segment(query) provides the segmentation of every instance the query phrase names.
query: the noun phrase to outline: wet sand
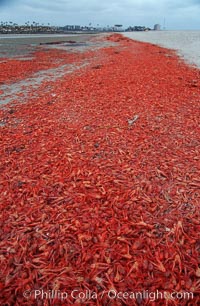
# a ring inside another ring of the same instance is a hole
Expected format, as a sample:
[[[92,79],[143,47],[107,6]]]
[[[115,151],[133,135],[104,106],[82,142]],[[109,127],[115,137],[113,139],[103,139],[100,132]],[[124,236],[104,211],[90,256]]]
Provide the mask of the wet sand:
[[[34,36],[29,35],[25,36],[26,35],[18,35],[12,36],[8,35],[0,37],[0,58],[7,58],[12,57],[25,56],[29,55],[33,52],[35,51],[36,47],[40,46],[41,45],[45,46],[45,44],[51,44],[55,43],[55,44],[64,42],[65,43],[70,42],[68,41],[73,41],[76,43],[86,43],[96,36],[95,34],[84,34],[80,35],[32,35]]]
[[[0,36],[0,44],[25,44],[25,45],[29,44],[33,44],[37,45],[41,43],[59,42],[73,40],[78,42],[79,41],[88,41],[88,39],[92,39],[91,38],[96,36],[96,34],[80,34],[75,35],[71,34],[72,35],[26,35],[28,36],[22,35],[18,35],[12,36],[8,35],[4,36]]]

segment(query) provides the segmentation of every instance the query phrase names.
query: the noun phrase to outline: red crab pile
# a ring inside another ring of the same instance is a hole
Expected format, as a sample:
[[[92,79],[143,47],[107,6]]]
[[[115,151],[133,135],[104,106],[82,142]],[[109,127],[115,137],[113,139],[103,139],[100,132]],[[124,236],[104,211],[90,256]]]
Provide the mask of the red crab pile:
[[[0,168],[1,236],[0,249],[1,272],[0,277],[1,305],[200,305],[200,162],[199,98],[200,94],[200,73],[198,69],[187,66],[171,51],[149,44],[132,41],[115,33],[106,39],[116,42],[115,46],[87,52],[85,59],[95,58],[89,65],[54,82],[44,82],[38,89],[38,97],[33,97],[31,93],[24,104],[18,100],[0,109]],[[16,61],[7,61],[4,74],[1,69],[1,82],[11,80],[17,76],[20,80],[24,74]],[[42,54],[41,63],[45,61],[45,69],[52,67],[55,57],[67,62],[69,58],[63,56],[63,52],[56,50]],[[152,299],[133,293],[144,292],[149,293],[158,292],[167,294],[164,298]],[[41,58],[38,52],[36,58],[28,67],[28,74],[44,68],[36,62]],[[185,292],[192,293],[189,300],[182,298]],[[176,292],[180,295],[173,299],[171,294]]]

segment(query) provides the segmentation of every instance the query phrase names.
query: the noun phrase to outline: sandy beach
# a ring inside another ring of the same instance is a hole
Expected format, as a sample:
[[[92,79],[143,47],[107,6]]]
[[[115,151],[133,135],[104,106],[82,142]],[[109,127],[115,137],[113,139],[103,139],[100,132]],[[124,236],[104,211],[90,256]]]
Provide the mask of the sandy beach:
[[[200,78],[199,69],[188,65],[172,51],[155,45],[132,40],[119,34],[107,35],[58,37],[62,44],[51,45],[53,38],[21,38],[18,44],[12,40],[0,42],[0,138],[1,142],[0,151],[0,250],[1,272],[0,277],[1,305],[125,305],[156,305],[161,306],[182,305],[200,305],[199,277],[200,231],[200,170],[199,163],[200,151],[199,112]]]

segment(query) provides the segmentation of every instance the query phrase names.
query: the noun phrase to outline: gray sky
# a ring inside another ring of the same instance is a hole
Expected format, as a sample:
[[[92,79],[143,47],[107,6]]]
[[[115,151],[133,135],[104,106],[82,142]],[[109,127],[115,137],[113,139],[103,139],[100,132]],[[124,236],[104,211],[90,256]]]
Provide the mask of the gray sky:
[[[0,0],[0,21],[10,21],[22,24],[28,21],[32,22],[33,21],[46,24],[49,23],[53,25],[65,25],[69,24],[86,25],[90,23],[94,26],[98,25],[103,26],[121,24],[125,27],[132,25],[143,25],[151,27],[157,22],[163,26],[165,17],[167,29],[200,29],[200,0],[129,0],[55,0]]]

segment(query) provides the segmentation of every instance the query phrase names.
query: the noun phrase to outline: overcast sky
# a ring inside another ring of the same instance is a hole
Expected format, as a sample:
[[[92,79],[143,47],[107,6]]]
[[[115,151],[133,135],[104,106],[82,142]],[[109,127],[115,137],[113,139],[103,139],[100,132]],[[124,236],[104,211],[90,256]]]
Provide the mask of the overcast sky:
[[[43,0],[0,0],[0,21],[10,21],[22,24],[28,21],[32,22],[33,21],[46,24],[49,23],[53,25],[66,25],[70,24],[87,25],[90,23],[94,26],[98,25],[103,26],[121,24],[125,27],[132,25],[142,25],[150,27],[157,23],[161,24],[162,27],[165,19],[166,25],[166,29],[200,29],[200,0],[126,0]]]

